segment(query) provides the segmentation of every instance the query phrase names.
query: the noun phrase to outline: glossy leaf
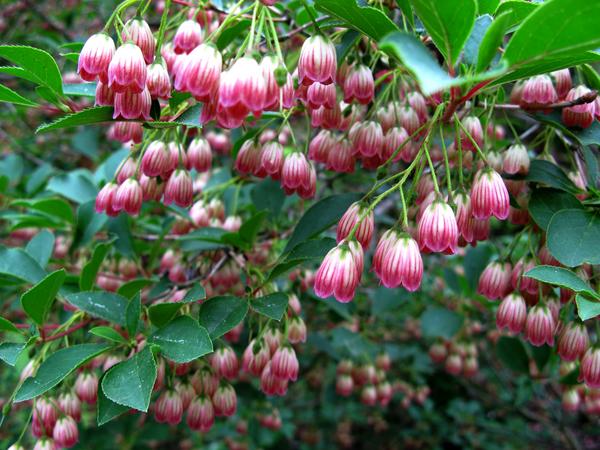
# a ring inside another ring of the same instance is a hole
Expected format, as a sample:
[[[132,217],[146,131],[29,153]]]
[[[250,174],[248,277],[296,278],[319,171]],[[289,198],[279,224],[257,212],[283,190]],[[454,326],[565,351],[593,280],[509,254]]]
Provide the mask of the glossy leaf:
[[[476,64],[479,50],[483,39],[493,20],[489,14],[485,14],[478,17],[476,20],[471,33],[464,47],[464,59],[467,64],[474,65]]]
[[[142,350],[135,354],[130,358],[112,367],[105,375],[101,384],[101,388],[105,396],[110,400],[120,405],[126,406],[143,412],[147,412],[149,405],[153,387],[157,376],[157,369],[153,354],[149,346],[147,346]]]
[[[150,286],[156,282],[156,280],[142,278],[129,281],[123,284],[118,288],[117,293],[122,296],[127,298],[131,298],[141,290],[146,287]]]
[[[19,45],[0,45],[0,57],[1,57],[19,66],[26,71],[33,78],[35,78],[36,82],[50,89],[58,95],[62,95],[62,79],[60,71],[54,59],[50,54],[43,50],[27,46]]]
[[[37,371],[35,376],[25,380],[15,395],[15,402],[20,402],[32,399],[46,392],[56,386],[67,376],[77,368],[97,356],[108,350],[112,346],[105,344],[80,344],[58,350],[50,355],[40,366]]]
[[[541,188],[533,190],[528,205],[529,213],[538,226],[544,230],[546,230],[553,215],[557,212],[563,209],[581,209],[584,207],[577,198],[571,194],[563,191],[546,188]]]
[[[437,47],[450,65],[454,65],[458,58],[469,36],[474,25],[477,6],[474,0],[446,0],[442,1],[420,0],[411,0],[414,10],[423,23],[428,33]]]
[[[600,221],[600,215],[578,209],[566,209],[554,214],[548,226],[547,235],[547,245],[550,252],[559,262],[568,267],[574,267],[585,263],[596,264],[600,263]]]
[[[529,374],[529,358],[525,348],[520,339],[515,337],[501,336],[496,344],[496,354],[502,363],[509,368],[514,371]]]
[[[252,299],[251,298],[250,305],[253,310],[274,320],[280,321],[284,314],[287,308],[289,300],[288,295],[281,292],[276,292],[268,295]]]
[[[331,238],[323,238],[304,241],[295,246],[283,259],[283,260],[274,267],[269,274],[268,280],[272,280],[286,273],[293,268],[299,265],[313,261],[319,261],[326,255],[328,251],[336,245],[336,241]]]
[[[46,319],[48,313],[55,298],[63,284],[66,277],[66,272],[63,268],[51,273],[21,296],[21,304],[26,314],[38,325],[43,325]]]
[[[380,40],[384,36],[389,33],[394,31],[398,31],[398,27],[387,17],[385,13],[378,9],[370,6],[359,5],[356,0],[315,0],[315,7],[319,10],[325,12],[331,16],[339,19],[344,22],[347,26],[360,32],[376,40]]]
[[[65,174],[56,175],[49,180],[47,187],[47,189],[63,196],[68,199],[78,203],[85,203],[95,199],[98,191],[87,171],[83,170],[76,170]]]
[[[524,276],[549,284],[556,285],[580,293],[586,293],[599,299],[600,299],[600,295],[595,292],[585,281],[580,278],[573,272],[567,269],[554,266],[542,265],[533,268],[524,274]]]
[[[27,244],[25,250],[42,268],[46,267],[54,250],[55,238],[51,231],[46,230],[42,230],[31,239]]]
[[[149,307],[148,312],[149,317],[152,324],[158,327],[162,327],[172,320],[180,309],[184,304],[198,301],[206,297],[206,293],[203,286],[198,283],[198,284],[188,291],[182,300],[178,302],[169,302],[155,304]]]
[[[127,310],[128,300],[120,295],[103,291],[89,291],[70,294],[66,296],[67,301],[79,309],[87,313],[93,317],[100,318],[125,327],[126,308]]]
[[[107,340],[117,343],[122,344],[127,344],[127,340],[119,333],[113,328],[108,326],[98,326],[89,330],[89,333]]]
[[[540,183],[550,187],[569,192],[577,192],[577,188],[575,186],[562,169],[549,161],[536,159],[531,162],[529,172],[525,179],[528,181]]]
[[[258,211],[263,210],[267,210],[272,218],[277,217],[280,213],[284,203],[286,196],[279,182],[270,179],[266,179],[261,182],[256,184],[252,189],[250,193],[253,203]]]
[[[480,43],[478,50],[476,70],[480,72],[486,69],[492,61],[498,52],[498,48],[502,42],[506,31],[509,25],[509,21],[511,16],[511,12],[506,12],[496,17],[488,28]]]
[[[0,344],[0,360],[11,366],[15,366],[17,360],[26,346],[26,343],[4,342]]]
[[[19,329],[10,321],[9,320],[2,317],[0,317],[0,331],[7,331],[9,332],[20,333]]]
[[[134,297],[130,299],[128,304],[126,308],[126,328],[128,333],[130,337],[134,337],[136,334],[140,326],[142,308],[140,292],[138,292]]]
[[[79,83],[73,84],[69,83],[67,84],[63,84],[63,91],[65,95],[72,96],[95,97],[97,83]]]
[[[188,316],[184,315],[176,318],[165,326],[154,333],[150,337],[148,341],[159,346],[163,355],[167,358],[177,363],[187,363],[213,351],[212,343],[207,331],[204,327],[200,326],[197,321]]]
[[[0,274],[7,275],[22,281],[35,284],[46,276],[46,272],[44,270],[36,260],[26,252],[21,249],[15,248],[7,248],[0,245]]]
[[[102,389],[100,387],[98,390],[97,403],[97,411],[96,418],[98,426],[103,425],[125,412],[129,410],[130,408],[126,406],[120,405],[107,398]],[[99,379],[99,386],[101,386],[104,379],[105,374]]]
[[[59,129],[112,121],[113,109],[111,106],[98,106],[85,109],[62,117],[50,123],[43,124],[37,128],[36,133],[41,133]]]
[[[82,291],[90,290],[94,287],[97,274],[103,261],[111,247],[111,242],[107,243],[100,243],[95,247],[91,257],[82,268],[79,282],[79,286]]]
[[[539,3],[536,3],[525,0],[503,0],[498,6],[494,14],[496,17],[508,13],[509,17],[507,26],[511,28],[520,23],[536,10],[539,6]]]
[[[584,321],[594,318],[600,315],[600,301],[596,300],[592,300],[587,298],[580,294],[577,294],[575,299],[577,307],[577,312],[580,319]]]
[[[244,299],[232,296],[217,296],[206,300],[201,306],[199,314],[199,324],[206,328],[211,338],[215,339],[225,334],[239,324],[245,318],[248,308],[248,302]]]
[[[75,222],[73,211],[70,205],[65,200],[58,198],[45,198],[41,199],[34,199],[16,200],[11,202],[11,206],[22,206],[57,218],[65,222],[72,224]]]
[[[357,193],[348,193],[329,196],[319,201],[310,207],[299,221],[285,248],[284,253],[288,252],[301,242],[314,237],[337,222],[351,204],[359,199],[361,195]]]
[[[11,89],[1,84],[0,85],[0,102],[3,102],[21,105],[21,106],[34,107],[38,104],[24,97],[18,93]]]

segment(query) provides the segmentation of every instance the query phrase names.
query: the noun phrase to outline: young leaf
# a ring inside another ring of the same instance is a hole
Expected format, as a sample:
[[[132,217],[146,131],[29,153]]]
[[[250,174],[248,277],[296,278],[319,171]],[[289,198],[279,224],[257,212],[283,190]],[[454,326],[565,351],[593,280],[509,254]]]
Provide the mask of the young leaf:
[[[15,402],[20,402],[32,399],[46,392],[56,386],[67,376],[78,367],[111,348],[111,346],[106,344],[81,344],[61,349],[50,355],[40,366],[37,371],[35,376],[25,380],[15,395]]]
[[[40,326],[44,324],[47,315],[54,300],[66,277],[66,272],[63,268],[51,273],[21,296],[21,304],[25,312],[34,322]]]
[[[0,102],[5,102],[30,107],[34,107],[38,104],[22,96],[18,93],[11,89],[1,84],[0,85]]]
[[[111,106],[99,106],[85,109],[65,116],[58,119],[53,122],[44,124],[37,128],[36,133],[41,133],[53,130],[84,125],[88,125],[92,124],[112,121],[113,109]]]
[[[165,357],[177,363],[187,363],[213,351],[212,343],[207,331],[204,327],[200,326],[196,321],[189,316],[184,315],[176,318],[164,327],[160,329],[150,336],[149,342],[159,345],[162,353]]]
[[[511,16],[511,12],[506,12],[496,17],[490,25],[482,39],[478,49],[477,63],[476,68],[477,72],[481,72],[487,68],[494,58],[498,51],[498,48],[501,44],[509,24],[509,20]]]
[[[149,346],[146,346],[143,350],[135,354],[131,358],[116,365],[109,370],[104,376],[101,384],[101,388],[105,396],[112,401],[120,405],[126,406],[143,412],[147,412],[149,405],[153,387],[157,376],[157,369],[153,354]]]
[[[120,344],[127,344],[127,340],[119,333],[113,328],[108,326],[99,326],[93,328],[89,330],[89,333],[94,335],[111,341]]]
[[[27,344],[25,343],[4,342],[0,344],[0,360],[11,366],[15,366],[17,360],[25,348]]]
[[[420,0],[412,0],[413,7],[417,15],[424,24],[425,28],[435,44],[447,61],[449,65],[453,66],[461,52],[469,36],[474,25],[477,6],[474,0],[446,0],[442,1]]]
[[[600,47],[600,29],[597,25],[597,18],[600,14],[600,2],[591,2],[587,0],[551,0],[543,3],[531,14],[527,17],[513,35],[506,48],[502,58],[512,68],[526,68],[535,69],[539,64],[548,60],[560,60],[577,56]]]
[[[547,235],[547,243],[549,251],[559,262],[568,267],[575,267],[587,262],[591,264],[600,264],[600,222],[600,215],[578,209],[565,209],[554,214],[548,226]]]
[[[284,314],[287,308],[289,300],[288,295],[281,292],[278,292],[257,298],[251,300],[250,305],[253,310],[274,320],[280,321]]]
[[[327,197],[319,201],[310,207],[299,221],[285,248],[284,253],[288,252],[301,242],[314,237],[337,222],[352,203],[360,199],[361,194],[355,193],[346,193]]]
[[[586,293],[600,300],[600,295],[595,292],[590,286],[573,272],[567,269],[559,267],[545,265],[541,265],[533,268],[524,274],[524,276],[535,279],[544,283],[555,285],[566,288],[578,293]]]
[[[478,52],[483,39],[493,20],[489,14],[485,14],[476,18],[474,26],[470,35],[464,46],[464,59],[467,64],[476,65]]]
[[[51,231],[46,230],[42,230],[29,241],[25,249],[28,254],[42,267],[45,267],[50,259],[54,248],[55,238]]]
[[[82,291],[91,290],[94,286],[97,274],[103,261],[111,247],[112,241],[111,242],[99,243],[95,248],[89,261],[84,265],[80,275],[79,286]]]
[[[0,317],[0,331],[7,331],[9,332],[20,333],[19,329],[10,321],[9,320],[2,317]]]
[[[215,339],[223,335],[232,329],[242,321],[246,315],[248,308],[248,302],[244,299],[232,296],[217,296],[206,300],[201,306],[199,314],[199,322],[209,333],[211,339]]]
[[[356,0],[316,0],[315,5],[317,9],[341,20],[349,27],[358,31],[376,40],[379,40],[389,33],[399,30],[392,20],[390,20],[384,12],[376,8],[369,6],[362,6],[358,4]]]
[[[62,95],[62,79],[60,71],[54,59],[50,54],[43,50],[27,46],[17,45],[0,45],[0,57],[8,60],[26,70],[31,76],[35,78],[36,82],[48,88],[58,95]]]
[[[7,248],[0,245],[0,274],[6,275],[30,283],[35,284],[46,276],[46,272],[34,258],[21,249],[15,248]]]
[[[67,295],[66,298],[69,303],[92,316],[98,318],[103,319],[121,326],[125,326],[126,311],[128,303],[127,299],[117,294],[101,291],[89,291],[87,292],[81,292]]]

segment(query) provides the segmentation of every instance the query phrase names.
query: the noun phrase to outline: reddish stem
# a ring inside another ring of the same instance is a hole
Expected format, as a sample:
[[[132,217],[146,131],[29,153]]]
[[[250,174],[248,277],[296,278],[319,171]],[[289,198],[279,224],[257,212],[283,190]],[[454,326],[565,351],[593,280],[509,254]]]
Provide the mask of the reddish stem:
[[[87,325],[92,321],[90,320],[86,320],[82,322],[73,326],[64,331],[50,336],[44,339],[44,342],[47,342],[59,339],[70,334],[71,334]]]

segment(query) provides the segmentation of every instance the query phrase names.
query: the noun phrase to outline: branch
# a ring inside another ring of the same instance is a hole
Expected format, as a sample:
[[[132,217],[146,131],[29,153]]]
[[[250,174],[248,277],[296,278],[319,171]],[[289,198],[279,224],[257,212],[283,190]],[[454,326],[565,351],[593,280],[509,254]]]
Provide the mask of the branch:
[[[497,109],[512,110],[522,109],[529,112],[534,111],[540,111],[550,109],[560,109],[594,102],[598,96],[598,91],[592,91],[571,101],[564,101],[546,105],[530,105],[508,104],[497,104],[493,106]]]

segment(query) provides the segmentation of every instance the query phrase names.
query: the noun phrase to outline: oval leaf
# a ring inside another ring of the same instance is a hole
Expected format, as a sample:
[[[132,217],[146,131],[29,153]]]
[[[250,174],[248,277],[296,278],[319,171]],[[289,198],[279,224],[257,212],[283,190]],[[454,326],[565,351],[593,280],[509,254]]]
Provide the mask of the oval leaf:
[[[21,304],[26,314],[33,319],[36,324],[43,325],[52,303],[63,284],[66,277],[66,273],[64,268],[51,273],[21,296]]]
[[[248,308],[248,302],[244,299],[232,296],[218,296],[206,300],[202,305],[199,314],[199,323],[208,330],[209,335],[213,339],[220,337],[232,329],[242,321],[246,315]]]
[[[257,298],[251,300],[251,306],[253,310],[274,320],[280,321],[284,314],[287,308],[289,300],[289,296],[281,292],[278,292]]]
[[[600,264],[600,215],[577,209],[568,209],[557,212],[550,221],[547,232],[547,245],[550,252],[559,262],[568,267],[574,267],[585,263]]]
[[[535,279],[542,282],[566,288],[578,293],[583,292],[587,293],[595,297],[600,298],[600,296],[584,281],[573,272],[567,269],[559,267],[544,265],[535,267],[524,274],[524,276]]]
[[[161,352],[165,357],[177,363],[187,363],[213,351],[212,343],[206,329],[189,316],[180,316],[150,336],[149,341],[160,346]]]
[[[100,291],[92,291],[88,292],[81,292],[67,295],[66,298],[69,303],[92,316],[98,318],[123,326],[125,326],[126,311],[128,303],[127,299],[117,294]]]

